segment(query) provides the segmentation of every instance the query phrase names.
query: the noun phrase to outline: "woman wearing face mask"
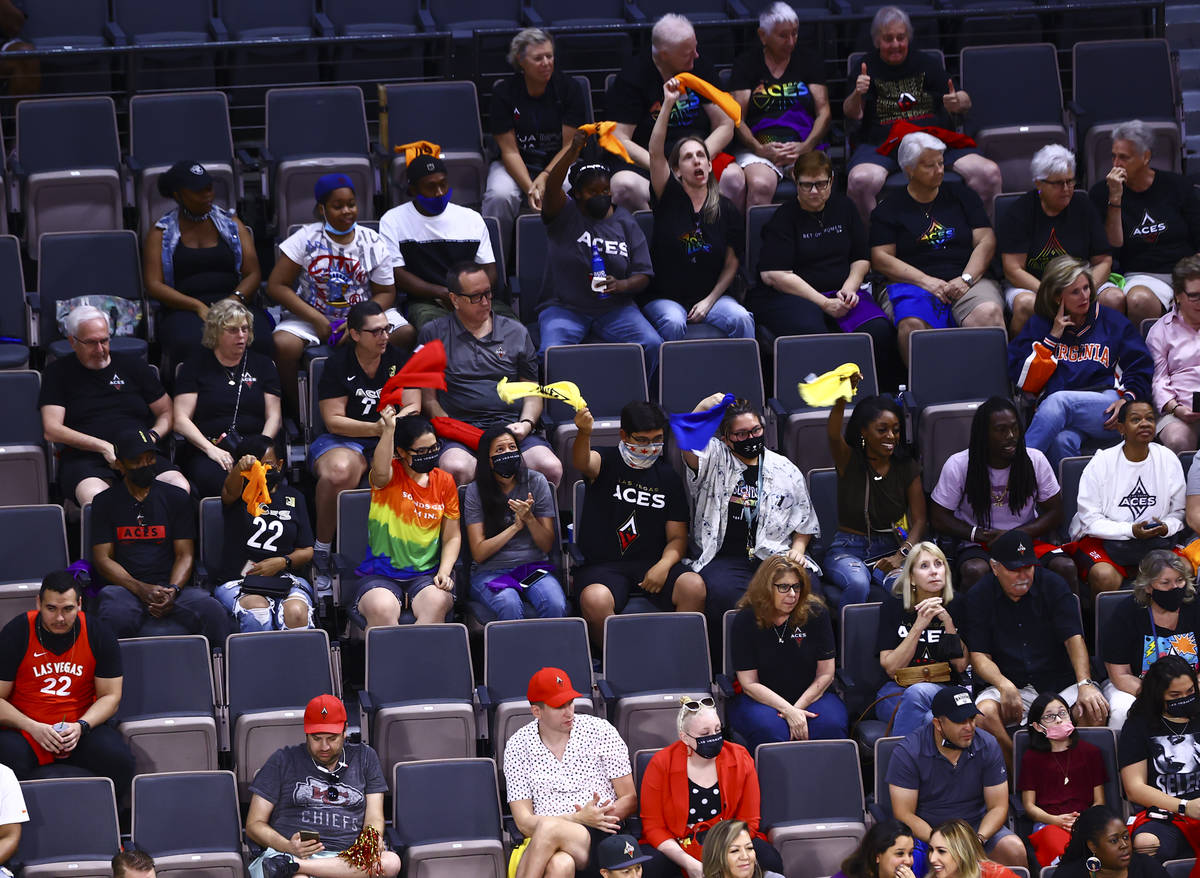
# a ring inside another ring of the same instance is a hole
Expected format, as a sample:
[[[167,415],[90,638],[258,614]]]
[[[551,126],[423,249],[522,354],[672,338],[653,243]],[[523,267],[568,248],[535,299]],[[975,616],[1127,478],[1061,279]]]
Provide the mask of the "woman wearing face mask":
[[[1197,741],[1200,726],[1196,671],[1182,656],[1165,655],[1150,665],[1142,681],[1142,688],[1129,712],[1119,737],[1118,758],[1126,800],[1142,808],[1131,827],[1135,850],[1155,857],[1160,862],[1197,855],[1191,840],[1200,830],[1200,751]]]
[[[723,820],[714,826],[708,834],[702,864],[702,878],[783,878],[782,873],[767,870],[758,862],[756,848],[747,823],[741,820]]]
[[[539,306],[540,348],[539,361],[548,347],[581,343],[588,334],[603,341],[639,343],[643,348],[649,373],[656,372],[661,338],[636,305],[634,298],[646,289],[654,272],[646,240],[635,219],[626,209],[612,206],[609,168],[598,159],[579,159],[587,136],[577,131],[568,151],[559,154],[549,172],[541,213],[548,237],[548,249]],[[570,182],[570,197],[562,191],[564,178]]]
[[[245,438],[235,449],[236,458],[221,488],[224,529],[221,568],[214,595],[232,615],[240,632],[312,628],[316,597],[312,586],[301,574],[313,558],[313,537],[304,495],[286,482],[284,470],[271,440],[261,434]],[[242,496],[247,481],[243,476],[257,461],[267,468],[266,481],[270,502],[261,507],[257,516],[251,515]],[[267,577],[279,579],[277,594],[266,594],[262,583],[245,577]]]
[[[1168,871],[1156,860],[1132,849],[1129,831],[1122,817],[1106,806],[1098,805],[1084,810],[1075,823],[1070,843],[1058,864],[1056,875],[1065,878],[1168,878]]]
[[[1069,706],[1057,692],[1046,692],[1039,695],[1030,706],[1026,725],[1030,747],[1023,753],[1018,787],[1025,811],[1035,823],[1030,839],[1039,862],[1043,866],[1052,865],[1067,847],[1078,818],[1091,806],[1104,804],[1104,785],[1108,779],[1102,753],[1097,747],[1080,739],[1071,720]]]
[[[782,858],[758,829],[760,817],[760,790],[752,755],[742,746],[725,740],[712,697],[696,701],[684,696],[677,719],[678,740],[655,754],[646,768],[641,784],[640,808],[643,830],[641,841],[650,851],[651,861],[642,866],[645,878],[701,878],[703,849],[710,829],[721,820],[745,821],[758,861],[771,870],[782,871]]]
[[[358,226],[358,208],[353,182],[345,174],[326,174],[314,185],[315,222],[306,224],[280,244],[280,255],[268,280],[267,293],[284,311],[274,334],[278,366],[285,391],[295,403],[297,369],[303,351],[307,346],[329,343],[336,332],[344,340],[343,324],[350,308],[359,301],[376,300],[386,312],[391,343],[404,348],[412,347],[416,332],[394,306],[395,292],[392,259],[386,241],[376,230]]]
[[[565,616],[566,609],[564,593],[548,557],[556,538],[553,500],[549,483],[541,473],[524,467],[515,435],[507,427],[495,427],[484,432],[479,442],[475,480],[466,488],[463,504],[469,546],[473,561],[470,572],[472,596],[491,610],[498,619],[519,619],[527,616],[526,604],[531,608],[530,616],[542,618]]]
[[[905,824],[894,819],[885,819],[869,828],[856,850],[842,862],[841,867],[831,878],[918,878],[913,871],[914,837],[910,828]]]
[[[1105,662],[1108,678],[1103,685],[1103,692],[1111,707],[1109,727],[1121,729],[1128,712],[1142,689],[1142,678],[1159,657],[1172,654],[1184,657],[1194,668],[1198,659],[1195,644],[1200,643],[1200,605],[1196,601],[1196,588],[1190,562],[1170,550],[1156,549],[1147,553],[1140,563],[1132,593],[1115,608],[1104,631],[1100,658]]]
[[[457,560],[461,542],[458,495],[453,476],[435,466],[442,450],[430,422],[417,414],[399,419],[390,405],[380,413],[384,426],[373,455],[369,479],[372,491],[367,527],[368,544],[367,557],[354,573],[362,578],[350,615],[362,628],[398,624],[406,600],[418,624],[442,623],[453,604],[453,568]]]
[[[1015,874],[1000,864],[987,859],[981,843],[973,827],[963,820],[956,819],[944,823],[933,831],[928,847],[927,859],[930,869],[927,878],[1016,878]]]

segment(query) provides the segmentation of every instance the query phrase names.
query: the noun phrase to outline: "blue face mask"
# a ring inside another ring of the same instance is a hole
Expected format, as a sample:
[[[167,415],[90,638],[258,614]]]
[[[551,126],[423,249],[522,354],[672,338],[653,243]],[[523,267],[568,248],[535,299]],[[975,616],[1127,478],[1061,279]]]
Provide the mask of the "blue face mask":
[[[357,226],[357,222],[353,223],[347,230],[340,230],[336,229],[326,220],[324,223],[324,231],[330,235],[344,235],[349,234],[355,230]]]
[[[421,210],[423,212],[429,215],[439,215],[443,213],[452,196],[452,189],[448,188],[444,195],[432,198],[418,194],[414,194],[413,199]]]

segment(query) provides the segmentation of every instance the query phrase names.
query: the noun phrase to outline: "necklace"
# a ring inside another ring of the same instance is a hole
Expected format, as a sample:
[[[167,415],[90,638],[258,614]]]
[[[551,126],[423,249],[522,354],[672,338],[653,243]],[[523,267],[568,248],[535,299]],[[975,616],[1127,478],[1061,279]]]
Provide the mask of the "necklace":
[[[785,644],[785,635],[787,631],[788,623],[786,620],[782,626],[773,626],[773,629],[776,635],[779,644]]]
[[[179,210],[182,215],[189,220],[196,223],[202,223],[208,220],[211,216],[211,210],[203,214],[195,214],[189,211],[180,204]]]
[[[1064,766],[1058,759],[1056,754],[1051,751],[1051,755],[1056,765],[1063,774],[1063,785],[1066,786],[1069,784],[1069,772],[1072,752],[1069,748],[1066,752],[1066,765]]]
[[[1164,718],[1160,716],[1160,720],[1168,733],[1168,740],[1174,746],[1181,744],[1184,740],[1190,726],[1190,719],[1186,720],[1182,732],[1179,730],[1178,726],[1173,726]]]

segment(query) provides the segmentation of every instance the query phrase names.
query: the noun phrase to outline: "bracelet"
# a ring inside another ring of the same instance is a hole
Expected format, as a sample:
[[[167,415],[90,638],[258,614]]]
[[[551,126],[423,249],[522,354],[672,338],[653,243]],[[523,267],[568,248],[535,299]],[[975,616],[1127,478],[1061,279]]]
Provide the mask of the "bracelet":
[[[238,299],[242,304],[246,304],[246,299],[243,293],[239,290],[235,288],[231,294]]]
[[[976,540],[976,536],[977,526],[972,526],[971,528],[969,537],[970,541],[975,542]]]
[[[526,423],[530,425],[531,429],[535,426],[534,422],[531,419],[523,417],[518,420],[518,423]]]
[[[1120,209],[1122,205],[1119,203],[1110,202],[1106,203],[1108,207],[1112,208],[1116,208]]]

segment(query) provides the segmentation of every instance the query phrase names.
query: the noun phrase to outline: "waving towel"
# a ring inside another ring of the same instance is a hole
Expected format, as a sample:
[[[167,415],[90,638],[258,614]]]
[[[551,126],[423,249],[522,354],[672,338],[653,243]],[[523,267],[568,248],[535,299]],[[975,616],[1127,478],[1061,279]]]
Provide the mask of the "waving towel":
[[[692,90],[711,101],[733,120],[735,127],[742,122],[742,113],[740,105],[729,93],[717,88],[706,81],[690,73],[684,72],[677,74],[674,78],[687,89]]]
[[[829,407],[842,398],[848,402],[854,397],[854,391],[850,378],[856,375],[861,376],[861,371],[855,363],[846,363],[829,372],[817,377],[810,377],[808,381],[798,384],[799,395],[807,405],[815,407]]]
[[[682,450],[698,451],[705,448],[716,433],[726,410],[735,401],[735,396],[727,392],[720,402],[713,407],[704,411],[684,414],[673,414],[669,416],[670,426]]]
[[[242,493],[242,498],[245,502],[248,513],[253,517],[259,517],[262,513],[262,507],[269,504],[271,500],[266,483],[266,467],[256,459],[249,469],[240,473],[247,481]]]
[[[511,404],[520,399],[530,396],[536,396],[565,403],[571,406],[577,412],[586,407],[586,402],[582,397],[578,387],[573,382],[564,380],[545,385],[541,385],[531,381],[521,381],[509,382],[505,377],[497,383],[497,392],[500,399],[507,404]]]
[[[885,140],[876,150],[881,155],[889,155],[898,148],[901,141],[907,134],[919,131],[930,134],[942,141],[947,147],[955,149],[976,147],[976,143],[974,139],[958,132],[934,126],[926,127],[918,126],[901,118],[893,123]]]
[[[442,342],[435,338],[417,349],[400,370],[387,381],[381,391],[377,407],[379,411],[388,405],[395,405],[397,409],[402,408],[402,393],[407,388],[423,387],[446,390],[447,386],[445,379],[446,357]]]
[[[612,121],[601,121],[603,122],[589,123],[578,127],[580,131],[589,135],[596,135],[600,146],[607,151],[620,155],[626,162],[632,164],[633,162],[622,142],[613,133],[617,123]]]
[[[478,449],[479,442],[483,434],[483,430],[465,422],[447,416],[431,417],[431,424],[436,435],[444,439],[459,442],[474,451]]]
[[[420,140],[394,146],[394,153],[403,155],[406,165],[412,162],[418,155],[429,155],[437,158],[441,158],[441,149],[439,145],[425,140]]]

